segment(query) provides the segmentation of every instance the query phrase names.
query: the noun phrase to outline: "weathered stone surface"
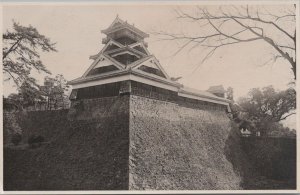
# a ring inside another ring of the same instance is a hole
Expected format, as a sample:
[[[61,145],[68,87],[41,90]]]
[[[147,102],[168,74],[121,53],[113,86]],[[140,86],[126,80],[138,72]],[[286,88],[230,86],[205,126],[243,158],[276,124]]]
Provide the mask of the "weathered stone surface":
[[[178,106],[177,104],[135,96],[131,96],[130,101],[130,122],[129,175],[129,189],[133,190],[150,189],[186,190],[235,189],[239,189],[240,178],[234,173],[232,165],[226,158],[224,150],[225,148],[225,142],[229,134],[230,128],[230,122],[224,111],[217,111],[197,110]]]
[[[281,166],[286,168],[286,173],[294,173],[295,163],[295,142],[278,142],[260,140],[252,142],[251,140],[245,141],[240,139],[238,128],[229,120],[224,111],[187,108],[174,103],[130,95],[76,101],[69,112],[65,111],[13,113],[14,120],[9,116],[5,116],[4,132],[12,131],[14,125],[20,128],[24,139],[21,144],[26,143],[26,139],[32,135],[43,135],[47,143],[36,149],[9,146],[4,148],[4,190],[144,190],[175,190],[246,189],[295,189],[296,181],[293,174],[291,179],[287,181],[283,180],[266,179],[257,168],[263,169],[267,167],[266,172],[271,172]],[[6,132],[3,139],[8,139]]]
[[[84,110],[77,110],[71,121],[64,121],[71,124],[63,130],[57,135],[48,143],[37,149],[23,149],[5,148],[4,153],[4,190],[124,190],[128,189],[128,163],[129,139],[128,134],[129,120],[129,99],[127,96],[90,100],[84,102]],[[40,119],[40,128],[46,127],[43,124],[49,124],[42,118],[32,113],[35,117]],[[63,120],[67,119],[67,112],[61,119]],[[59,123],[64,122],[57,119],[55,122]],[[46,114],[39,116],[48,116]]]

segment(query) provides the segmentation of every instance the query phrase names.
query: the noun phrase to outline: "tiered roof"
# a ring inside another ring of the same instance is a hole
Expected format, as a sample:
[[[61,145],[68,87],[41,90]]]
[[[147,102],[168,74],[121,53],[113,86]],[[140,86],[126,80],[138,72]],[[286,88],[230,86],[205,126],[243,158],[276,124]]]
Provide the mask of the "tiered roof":
[[[84,74],[80,77],[69,82],[73,87],[74,89],[114,82],[125,80],[133,80],[147,84],[175,91],[184,96],[192,97],[196,99],[206,99],[216,103],[227,104],[228,101],[223,98],[218,97],[211,93],[206,91],[197,91],[187,88],[170,78],[169,76],[155,56],[151,55],[147,48],[147,43],[143,40],[150,35],[142,31],[122,20],[117,16],[111,25],[106,29],[101,31],[108,36],[104,39],[105,45],[99,53],[90,57],[94,61]]]
[[[109,36],[112,33],[126,29],[130,31],[131,31],[137,35],[138,35],[143,38],[145,38],[149,37],[149,34],[146,33],[137,28],[133,25],[128,24],[127,21],[124,21],[122,20],[117,16],[115,20],[113,22],[108,28],[101,31],[103,33]]]
[[[85,73],[81,77],[74,80],[69,83],[72,84],[77,84],[82,82],[86,82],[96,78],[100,79],[103,77],[112,76],[117,74],[126,73],[134,73],[155,79],[160,81],[163,80],[177,86],[179,84],[171,80],[167,73],[160,64],[158,60],[148,51],[147,46],[144,41],[144,38],[148,37],[149,35],[124,21],[117,17],[111,25],[106,29],[101,31],[108,36],[105,38],[109,40],[103,48],[99,53],[90,57],[94,61]],[[127,36],[130,34],[132,36]],[[97,71],[94,69],[98,69]]]

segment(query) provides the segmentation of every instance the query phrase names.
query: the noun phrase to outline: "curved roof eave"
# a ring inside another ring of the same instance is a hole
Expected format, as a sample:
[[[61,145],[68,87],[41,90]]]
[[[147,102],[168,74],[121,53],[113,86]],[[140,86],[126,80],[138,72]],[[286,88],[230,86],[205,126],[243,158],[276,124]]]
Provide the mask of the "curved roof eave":
[[[213,100],[220,101],[224,102],[229,103],[232,101],[225,98],[218,97],[208,92],[202,91],[196,91],[198,92],[192,91],[188,89],[181,88],[180,90],[179,88],[179,92],[182,93],[186,94],[200,97],[205,98],[211,99]]]

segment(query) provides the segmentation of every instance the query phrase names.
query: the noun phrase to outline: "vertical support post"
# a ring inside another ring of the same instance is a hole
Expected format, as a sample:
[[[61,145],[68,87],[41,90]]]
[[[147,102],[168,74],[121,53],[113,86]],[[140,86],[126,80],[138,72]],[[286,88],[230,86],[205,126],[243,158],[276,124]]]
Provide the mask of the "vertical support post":
[[[120,90],[119,91],[119,95],[129,95],[131,92],[131,82],[132,81],[129,80],[121,82]]]

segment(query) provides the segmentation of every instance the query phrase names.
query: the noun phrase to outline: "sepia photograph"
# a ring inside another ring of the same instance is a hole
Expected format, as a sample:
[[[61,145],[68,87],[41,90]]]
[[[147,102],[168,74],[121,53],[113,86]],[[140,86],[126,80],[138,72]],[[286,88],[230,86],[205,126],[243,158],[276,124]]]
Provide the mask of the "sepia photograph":
[[[297,93],[296,47],[299,27],[299,1],[234,1],[209,1],[114,1],[82,2],[68,3],[1,3],[2,27],[2,155],[2,193],[66,192],[115,192],[119,193],[134,192],[175,192],[200,193],[205,191],[220,192],[297,192]]]

